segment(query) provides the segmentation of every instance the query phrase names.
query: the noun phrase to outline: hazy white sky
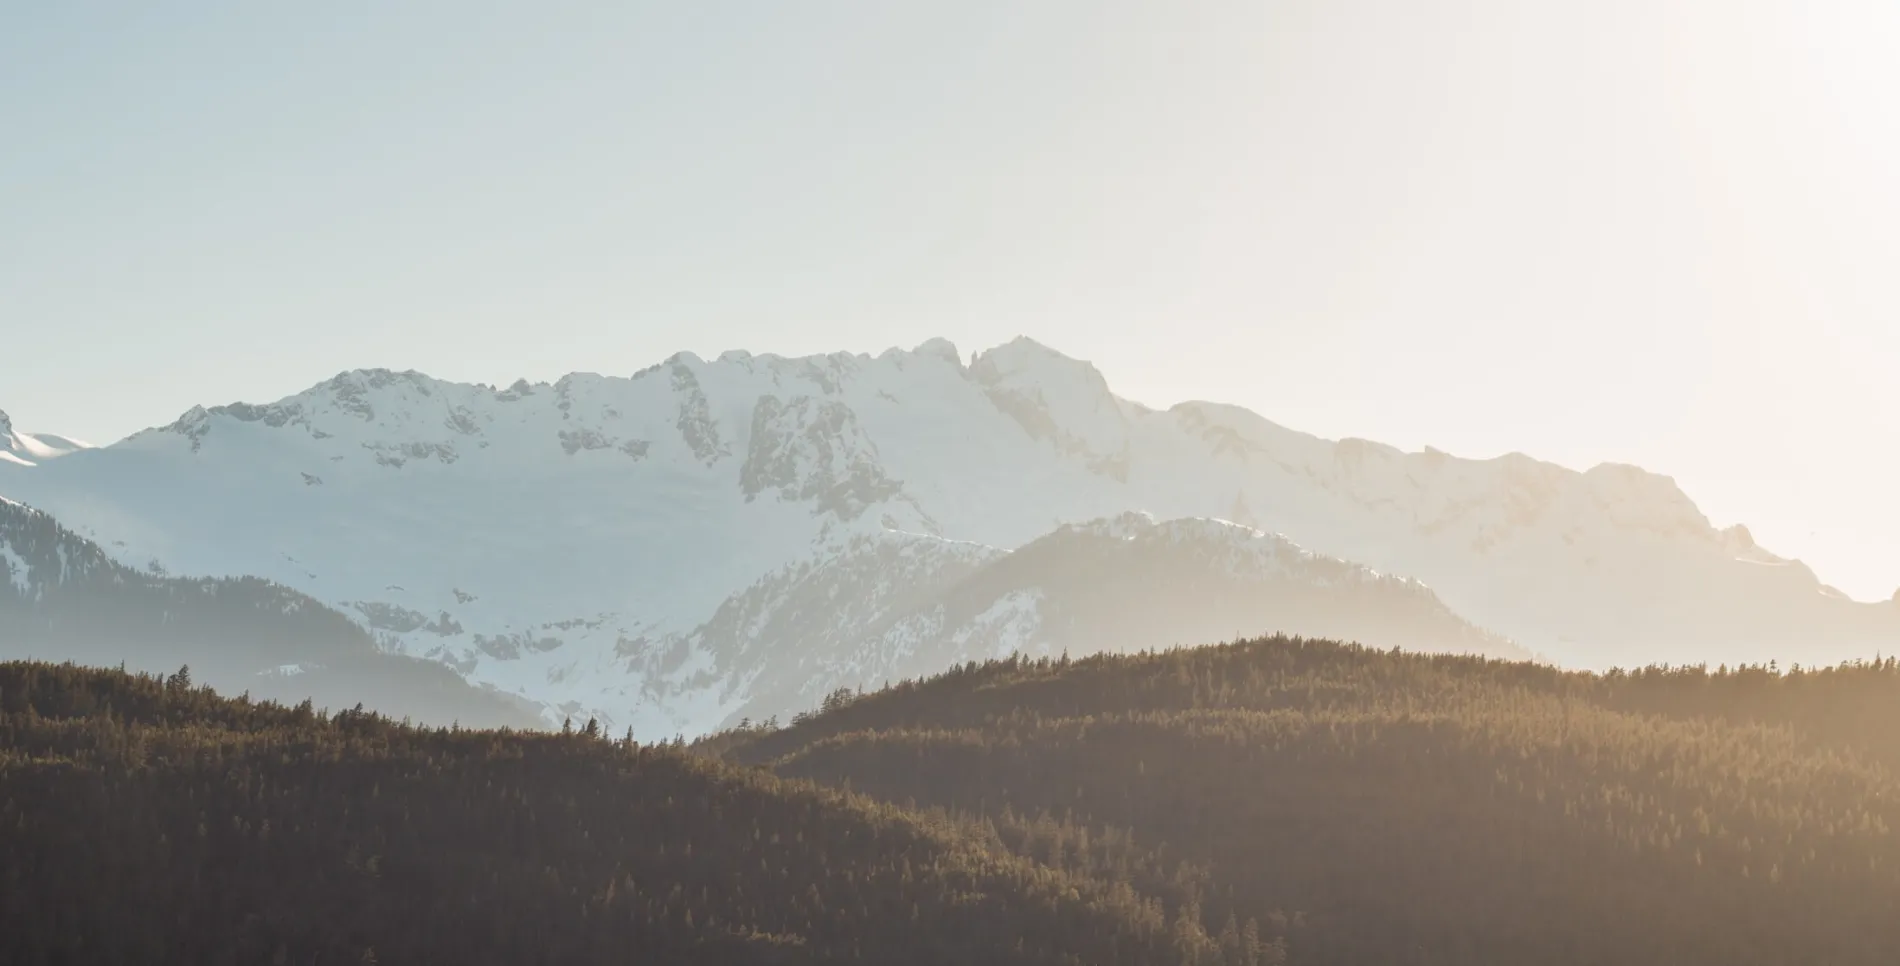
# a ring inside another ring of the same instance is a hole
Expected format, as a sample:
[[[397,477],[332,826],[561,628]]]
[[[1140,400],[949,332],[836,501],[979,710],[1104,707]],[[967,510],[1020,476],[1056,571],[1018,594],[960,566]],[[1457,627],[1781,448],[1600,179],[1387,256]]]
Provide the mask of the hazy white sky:
[[[457,3],[13,5],[0,22],[0,403],[22,427],[110,440],[203,403],[277,399],[348,367],[385,366],[495,383],[586,370],[626,374],[678,350],[875,351],[944,334],[969,351],[1024,333],[1098,364],[1120,393],[1158,406],[1196,397],[1239,403],[1291,427],[1487,457],[1516,449],[1580,468],[1614,459],[1672,474],[1718,523],[1740,522],[1859,598],[1888,597],[1900,575],[1900,24],[1900,3],[1879,2],[1531,2],[1508,0],[832,3]]]

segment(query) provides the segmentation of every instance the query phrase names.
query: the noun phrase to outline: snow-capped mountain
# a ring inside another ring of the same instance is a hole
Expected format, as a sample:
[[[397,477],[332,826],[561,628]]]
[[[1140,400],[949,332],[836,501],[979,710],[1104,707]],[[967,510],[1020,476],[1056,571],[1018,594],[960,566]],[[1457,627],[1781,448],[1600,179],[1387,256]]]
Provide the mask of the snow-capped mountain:
[[[169,673],[189,664],[196,679],[234,694],[245,692],[290,703],[308,699],[323,707],[341,708],[359,704],[444,725],[457,720],[469,725],[529,726],[541,718],[541,710],[516,698],[475,688],[438,664],[382,652],[357,623],[299,592],[255,578],[179,578],[129,569],[44,514],[0,498],[0,661],[33,658],[127,667],[140,672]]]
[[[10,463],[18,465],[32,465],[61,457],[77,451],[91,448],[90,444],[53,434],[28,434],[15,430],[7,413],[0,411],[0,463]]]
[[[955,664],[1022,653],[1035,656],[1136,650],[1234,639],[1270,628],[1288,634],[1356,640],[1379,646],[1527,659],[1526,651],[1455,616],[1421,583],[1305,551],[1286,539],[1226,521],[1189,518],[1158,523],[1146,515],[1133,513],[1059,529],[1012,551],[899,532],[864,538],[816,563],[801,563],[728,600],[692,641],[736,659],[716,681],[747,698],[732,718],[766,719],[816,707],[836,687],[861,689],[940,671]]]
[[[1022,338],[965,360],[941,339],[911,351],[790,358],[731,351],[710,362],[684,353],[627,378],[583,374],[496,389],[383,370],[349,372],[273,404],[195,408],[168,426],[35,466],[0,465],[0,493],[50,511],[135,568],[155,562],[179,574],[251,574],[292,586],[350,614],[395,649],[445,662],[470,677],[575,712],[602,712],[647,734],[706,728],[779,686],[766,667],[795,667],[812,639],[851,648],[901,604],[853,596],[883,580],[929,607],[936,574],[969,577],[1063,526],[1140,511],[1160,520],[1219,518],[1279,534],[1309,551],[1425,582],[1455,614],[1543,655],[1588,667],[1656,661],[1836,660],[1900,646],[1900,608],[1844,600],[1802,566],[1755,547],[1744,531],[1717,531],[1668,478],[1613,464],[1580,473],[1517,455],[1482,461],[1296,433],[1236,407],[1194,401],[1159,411],[1116,397],[1094,367]],[[766,613],[746,609],[789,575],[837,567],[863,571],[802,604],[803,621],[836,621],[836,629],[758,632]],[[1287,629],[1271,625],[1220,628],[1217,636]]]

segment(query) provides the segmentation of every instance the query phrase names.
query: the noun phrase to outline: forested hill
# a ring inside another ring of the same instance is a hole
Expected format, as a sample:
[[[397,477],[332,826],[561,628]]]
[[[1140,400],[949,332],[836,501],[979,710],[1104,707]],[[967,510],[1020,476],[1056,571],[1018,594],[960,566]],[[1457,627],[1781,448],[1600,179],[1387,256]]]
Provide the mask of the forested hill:
[[[1292,964],[1893,964],[1900,952],[1900,665],[1891,659],[1832,668],[1655,669],[1597,676],[1500,661],[1376,651],[1333,643],[1276,638],[1214,647],[1080,660],[993,662],[859,696],[840,694],[788,727],[734,731],[700,742],[698,751],[910,805],[1003,822],[1040,821],[1044,834],[1025,853],[1054,865],[1107,835],[1160,863],[1181,861],[1198,883],[1201,920],[1282,923]]]
[[[413,728],[376,716],[222,698],[186,680],[34,663],[0,664],[0,963],[699,963],[1436,964],[1892,964],[1900,942],[1900,665],[1891,659],[1830,669],[1652,670],[1596,676],[1527,665],[1272,638],[1216,647],[1084,660],[995,661],[866,695],[840,695],[785,728],[746,728],[684,747],[641,747],[584,725],[564,734]]]
[[[661,963],[1210,964],[1257,966],[1282,960],[1256,922],[1206,929],[1197,887],[1112,835],[1066,852],[1059,866],[1027,857],[1047,827],[1017,820],[971,824],[661,748],[610,739],[588,725],[563,734],[414,728],[356,710],[337,713],[222,698],[178,675],[169,678],[37,663],[0,663],[0,961],[9,964],[518,964]]]

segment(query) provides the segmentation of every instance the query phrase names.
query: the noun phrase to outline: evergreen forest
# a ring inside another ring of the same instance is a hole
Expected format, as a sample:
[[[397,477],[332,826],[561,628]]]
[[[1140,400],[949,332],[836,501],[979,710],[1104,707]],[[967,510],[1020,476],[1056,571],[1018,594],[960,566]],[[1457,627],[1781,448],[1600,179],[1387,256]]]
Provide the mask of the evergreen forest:
[[[1061,870],[1108,876],[1183,904],[1221,946],[1240,923],[1283,942],[1291,964],[1895,964],[1900,955],[1900,666],[1891,657],[1824,669],[1661,667],[1588,675],[1535,664],[1375,650],[1329,642],[1276,637],[1212,647],[1070,660],[1005,659],[862,695],[841,693],[785,728],[751,726],[700,741],[698,751],[930,813],[1032,831],[1014,844],[1021,854]],[[1097,850],[1105,839],[1130,855],[1105,869]],[[1144,879],[1142,870],[1169,871],[1168,883]]]
[[[372,714],[222,697],[190,679],[32,662],[0,664],[0,963],[544,963],[1583,964],[1890,964],[1900,959],[1900,664],[1885,658],[1830,668],[1661,668],[1588,675],[1536,665],[1278,637],[1131,655],[989,661],[866,693],[840,692],[790,723],[750,724],[688,744],[640,745],[584,722],[555,733],[409,726]]]

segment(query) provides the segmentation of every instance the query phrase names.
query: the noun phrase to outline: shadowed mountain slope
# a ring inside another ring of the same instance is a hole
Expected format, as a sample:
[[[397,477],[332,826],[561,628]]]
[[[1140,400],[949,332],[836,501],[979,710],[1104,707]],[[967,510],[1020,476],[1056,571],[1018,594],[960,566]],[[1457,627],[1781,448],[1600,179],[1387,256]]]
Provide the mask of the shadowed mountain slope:
[[[456,721],[473,726],[534,726],[544,719],[539,708],[520,699],[474,686],[440,664],[382,651],[360,625],[299,592],[260,579],[184,579],[128,568],[41,512],[0,499],[0,659],[38,657],[167,673],[187,664],[199,679],[224,689],[293,703],[308,698],[324,706],[345,707],[363,703],[390,713],[445,724]]]

